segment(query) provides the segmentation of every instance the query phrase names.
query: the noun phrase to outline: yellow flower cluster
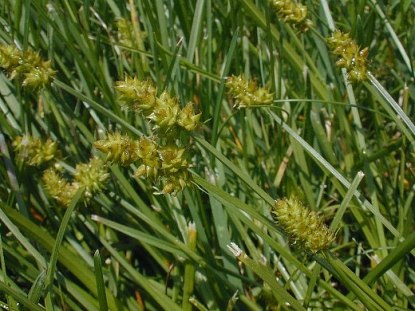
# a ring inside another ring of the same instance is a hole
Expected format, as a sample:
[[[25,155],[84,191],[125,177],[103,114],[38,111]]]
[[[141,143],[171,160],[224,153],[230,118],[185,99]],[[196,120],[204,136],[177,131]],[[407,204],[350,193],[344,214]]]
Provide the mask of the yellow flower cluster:
[[[301,31],[306,31],[313,25],[312,21],[306,18],[308,12],[307,7],[303,5],[292,0],[272,0],[270,3],[271,7],[275,10],[275,13],[287,23],[288,23],[299,29]]]
[[[259,105],[267,105],[272,103],[273,98],[273,94],[269,92],[267,88],[262,87],[258,87],[256,82],[247,80],[241,75],[237,76],[232,76],[227,78],[226,85],[228,92],[235,100],[235,106],[239,108],[243,108],[248,107]]]
[[[289,199],[284,198],[275,202],[273,213],[279,224],[293,241],[303,246],[308,251],[315,253],[321,250],[328,248],[335,238],[335,234],[324,224],[317,213],[304,207],[301,202],[291,198]]]
[[[73,175],[75,179],[71,182],[68,182],[62,175],[62,168],[58,165],[51,167],[44,171],[42,179],[43,181],[45,190],[49,193],[49,195],[55,199],[63,205],[67,207],[75,194],[80,188],[84,189],[83,195],[85,200],[87,201],[91,199],[95,193],[102,191],[109,176],[105,165],[101,159],[93,158],[87,163],[83,163],[77,164]]]
[[[10,79],[17,79],[22,81],[22,85],[30,88],[37,89],[42,88],[50,84],[55,73],[55,72],[51,67],[51,62],[42,60],[38,53],[36,53],[30,50],[22,51],[11,45],[0,45],[0,68],[1,68],[8,72]]]
[[[197,127],[201,114],[196,114],[192,102],[181,108],[178,100],[165,91],[158,97],[156,89],[150,81],[141,81],[136,78],[126,77],[124,81],[117,81],[115,88],[119,94],[120,103],[129,109],[143,114],[151,125],[156,134],[152,139],[144,137],[136,140],[117,132],[108,134],[106,138],[96,141],[94,145],[97,149],[106,154],[106,161],[126,166],[135,163],[139,165],[133,176],[137,177],[144,177],[149,178],[162,185],[161,193],[166,194],[171,193],[175,195],[190,184],[190,176],[187,170],[190,165],[187,159],[186,149],[181,147],[185,143],[179,140],[180,132],[191,132]]]
[[[361,81],[367,79],[367,64],[368,48],[360,49],[356,42],[352,39],[348,33],[343,33],[337,29],[331,37],[327,39],[328,44],[332,51],[335,55],[340,56],[336,63],[337,67],[344,68],[347,70],[350,81]]]
[[[58,149],[57,143],[49,139],[43,142],[38,138],[26,135],[24,136],[16,136],[12,144],[14,149],[17,153],[17,158],[31,166],[39,166],[52,160],[55,160],[60,153]]]

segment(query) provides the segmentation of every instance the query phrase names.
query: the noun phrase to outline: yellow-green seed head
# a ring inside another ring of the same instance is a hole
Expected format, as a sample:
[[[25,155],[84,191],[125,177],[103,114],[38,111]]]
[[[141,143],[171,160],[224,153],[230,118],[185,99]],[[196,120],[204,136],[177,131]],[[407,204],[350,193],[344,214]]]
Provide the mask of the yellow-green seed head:
[[[179,113],[177,119],[177,124],[188,131],[192,131],[197,127],[199,120],[201,116],[201,113],[197,114],[194,113],[193,103],[189,102]]]
[[[273,98],[273,94],[269,92],[268,88],[258,87],[255,81],[249,81],[245,79],[242,75],[238,76],[232,76],[227,78],[226,86],[230,95],[235,99],[235,106],[240,107],[249,107],[257,105],[267,105],[272,103]]]
[[[158,177],[159,167],[157,166],[153,166],[142,164],[136,169],[136,170],[134,173],[134,177],[138,178],[143,177],[150,178],[154,179]],[[156,164],[159,165],[159,163]]]
[[[50,161],[55,159],[59,156],[59,152],[58,148],[57,143],[49,139],[43,142],[38,138],[33,137],[25,135],[26,136],[19,136],[15,138],[12,144],[15,150],[18,154],[18,159],[25,162],[31,166],[39,166]]]
[[[42,61],[41,66],[37,66],[33,68],[31,68],[28,72],[24,74],[24,78],[22,84],[24,86],[26,86],[35,89],[42,88],[50,84],[55,74],[55,72],[51,67],[51,63],[52,62],[48,61],[47,62],[43,62]]]
[[[144,163],[148,165],[158,163],[159,160],[158,155],[158,146],[154,141],[144,137],[141,137],[138,144],[138,155],[143,162]]]
[[[313,25],[310,19],[306,19],[308,12],[307,7],[303,5],[292,0],[273,0],[270,2],[271,8],[274,8],[276,14],[287,23],[293,25],[298,29],[302,31],[306,31]]]
[[[345,68],[347,70],[348,76],[351,81],[361,81],[367,79],[367,64],[368,48],[360,49],[356,42],[352,39],[348,33],[343,33],[337,29],[330,38],[327,38],[327,42],[332,51],[335,55],[339,56],[338,60],[336,61],[336,65],[341,68]]]
[[[73,197],[78,189],[78,186],[73,184],[68,183],[61,175],[58,169],[52,167],[44,171],[42,178],[44,184],[44,188],[50,196],[66,207],[69,205]]]
[[[164,91],[156,101],[156,105],[153,112],[149,117],[156,125],[156,127],[164,131],[172,130],[176,123],[178,115],[180,109],[179,104],[176,98],[170,96],[168,92]]]
[[[132,35],[133,26],[131,22],[126,19],[121,18],[117,20],[116,24],[118,31],[118,39],[120,44],[125,46],[128,47],[132,47],[134,46],[133,41],[133,33]]]
[[[86,199],[90,198],[96,193],[102,191],[105,185],[105,181],[108,179],[109,175],[106,167],[102,160],[98,158],[93,158],[87,163],[77,164],[74,175],[75,180],[74,185],[78,187],[78,188],[83,187],[85,188],[84,195]]]
[[[126,76],[125,81],[117,81],[115,87],[119,95],[119,99],[122,105],[127,107],[129,109],[137,112],[141,112],[145,115],[149,115],[152,111],[156,103],[156,95],[157,91],[153,84],[149,80],[143,81],[139,80],[135,77],[133,78]]]
[[[134,30],[134,25],[129,20],[121,18],[117,20],[116,24],[118,32],[118,39],[120,44],[127,47],[131,48],[135,47],[139,47],[143,45],[143,41],[147,36],[147,34],[139,29]]]
[[[117,132],[112,134],[108,134],[106,139],[96,141],[94,144],[95,147],[102,152],[107,154],[106,161],[113,163],[118,163],[124,166],[127,166],[139,159],[138,151],[139,147],[138,141],[133,140],[127,135],[123,135]]]
[[[0,45],[0,67],[6,70],[9,74],[9,79],[19,79],[22,81],[22,85],[34,89],[40,89],[50,84],[56,72],[51,67],[51,62],[42,60],[38,53],[29,50],[25,51],[19,51],[15,46]]]
[[[142,162],[142,163],[138,168],[134,174],[135,177],[141,177],[143,176],[151,178],[157,178],[158,171],[161,166],[161,162],[158,153],[158,148],[157,144],[153,141],[144,137],[139,139],[138,148],[138,155]]]
[[[0,45],[0,68],[2,68],[8,71],[12,71],[18,65],[21,58],[21,51],[16,48],[15,46],[9,45]]]
[[[328,248],[335,238],[335,234],[325,225],[317,213],[308,209],[301,204],[303,203],[291,198],[289,199],[283,199],[275,201],[275,204],[273,209],[273,213],[279,224],[293,241],[303,246],[308,251],[313,253]]]
[[[164,186],[162,190],[163,195],[164,194],[171,194],[175,195],[179,192],[182,191],[191,184],[191,179],[189,174],[186,170],[182,170],[170,175],[169,175],[164,178]]]
[[[180,148],[176,146],[167,146],[159,149],[159,154],[161,161],[161,168],[165,174],[173,174],[181,170],[186,169],[189,167],[184,148]]]

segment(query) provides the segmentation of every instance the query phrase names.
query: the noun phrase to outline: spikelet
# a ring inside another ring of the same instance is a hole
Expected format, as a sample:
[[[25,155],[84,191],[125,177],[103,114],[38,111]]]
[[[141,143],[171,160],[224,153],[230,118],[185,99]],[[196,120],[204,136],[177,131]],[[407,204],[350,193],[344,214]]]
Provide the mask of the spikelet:
[[[77,190],[78,190],[78,186],[70,183],[65,180],[60,173],[59,168],[51,167],[43,172],[42,180],[44,185],[44,188],[50,196],[66,207],[68,207]]]
[[[152,112],[154,107],[156,104],[156,95],[157,91],[153,84],[149,81],[143,81],[133,78],[126,76],[124,81],[117,81],[115,87],[119,95],[119,100],[122,105],[133,111],[143,113],[144,115],[148,115]]]
[[[273,98],[273,94],[268,92],[270,91],[266,88],[262,87],[258,87],[255,81],[248,81],[241,75],[237,76],[232,76],[227,78],[226,85],[228,92],[235,100],[235,106],[239,108],[255,106],[256,105],[267,105],[272,103]]]
[[[77,164],[74,175],[74,181],[73,185],[77,187],[85,187],[84,194],[86,200],[90,199],[96,193],[102,191],[105,186],[105,183],[109,176],[107,169],[104,163],[101,159],[97,158],[93,158],[87,163]]]
[[[155,134],[151,139],[142,137],[138,142],[120,134],[109,135],[106,139],[95,142],[96,148],[107,154],[107,160],[127,165],[133,163],[137,163],[138,167],[134,173],[135,178],[145,177],[156,184],[155,189],[161,189],[157,193],[166,194],[170,193],[175,195],[191,184],[191,178],[187,170],[190,166],[187,159],[187,153],[185,149],[180,147],[186,143],[182,140],[189,138],[188,132],[193,131],[198,125],[201,115],[194,112],[194,105],[190,102],[181,109],[177,98],[172,96],[169,92],[163,91],[160,96],[156,96],[156,88],[148,81],[141,81],[135,78],[126,77],[124,81],[117,81],[115,88],[119,94],[119,101],[128,108],[144,115]]]
[[[94,143],[94,146],[99,150],[107,154],[106,161],[113,163],[118,163],[124,166],[127,166],[139,159],[138,151],[139,147],[138,142],[132,139],[127,135],[123,135],[117,132],[112,134],[108,134],[106,139],[99,140]]]
[[[314,253],[324,249],[328,248],[335,238],[335,234],[324,224],[317,213],[304,207],[301,202],[291,198],[289,199],[284,198],[276,201],[273,210],[273,214],[280,225],[288,235],[293,242],[301,245],[308,251]]]
[[[339,57],[336,63],[337,67],[344,68],[347,70],[349,79],[353,82],[363,81],[363,80],[367,79],[367,64],[368,48],[360,49],[356,42],[352,39],[348,33],[343,33],[337,29],[331,37],[327,39],[328,44],[331,49],[333,53]]]
[[[31,166],[39,166],[43,164],[51,161],[55,159],[59,156],[59,152],[58,148],[57,143],[49,139],[43,142],[38,138],[26,135],[24,136],[16,136],[12,144],[14,148],[17,153],[17,158]]]
[[[56,72],[51,67],[51,62],[43,60],[39,55],[39,54],[30,50],[22,51],[11,45],[0,45],[0,68],[2,68],[8,72],[10,79],[17,79],[21,81],[23,86],[34,89],[39,89],[43,88],[51,83]]]
[[[188,131],[193,131],[197,126],[199,122],[201,115],[201,113],[197,114],[194,113],[193,103],[189,102],[179,113],[177,119],[177,124]]]
[[[308,13],[307,7],[303,5],[292,0],[273,0],[270,2],[271,8],[275,9],[275,12],[280,18],[284,20],[284,22],[290,24],[301,31],[305,32],[313,25],[312,21],[306,18]]]
[[[144,40],[147,36],[147,34],[139,29],[134,30],[134,25],[129,20],[122,18],[117,20],[116,24],[118,32],[118,40],[121,45],[131,48],[136,47],[142,48],[140,47],[144,45]]]
[[[166,175],[164,178],[164,185],[161,193],[164,194],[171,194],[175,195],[179,192],[184,190],[187,187],[191,185],[191,178],[187,170],[181,170],[174,173],[175,174]]]
[[[180,148],[176,146],[167,146],[162,148],[158,151],[161,161],[161,169],[167,174],[174,174],[180,170],[185,169],[189,167],[189,165],[185,157],[185,148]]]
[[[143,176],[147,177],[156,178],[158,175],[159,168],[161,167],[161,161],[158,154],[158,145],[153,141],[144,137],[142,137],[139,141],[138,151],[138,155],[142,162],[142,163],[136,171],[134,175],[135,177],[139,177]]]
[[[176,123],[180,108],[179,104],[176,98],[172,97],[168,92],[164,91],[157,100],[153,112],[149,115],[149,119],[155,123],[155,129],[158,129],[164,133],[171,131],[174,127]]]

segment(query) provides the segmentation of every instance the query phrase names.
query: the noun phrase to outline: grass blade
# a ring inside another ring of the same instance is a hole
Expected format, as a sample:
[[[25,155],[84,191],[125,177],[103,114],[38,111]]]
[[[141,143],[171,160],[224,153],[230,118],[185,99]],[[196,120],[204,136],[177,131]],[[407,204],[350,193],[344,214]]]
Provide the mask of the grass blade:
[[[100,311],[107,311],[108,309],[107,300],[105,290],[102,267],[101,258],[99,251],[97,250],[94,255],[94,263],[96,282],[97,286],[98,300]]]

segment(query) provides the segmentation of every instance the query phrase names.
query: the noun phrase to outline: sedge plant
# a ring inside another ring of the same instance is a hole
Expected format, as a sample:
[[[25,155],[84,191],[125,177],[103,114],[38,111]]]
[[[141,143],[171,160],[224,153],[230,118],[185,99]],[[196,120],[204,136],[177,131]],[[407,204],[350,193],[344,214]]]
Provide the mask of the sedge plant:
[[[414,158],[414,50],[414,5],[412,1],[296,1],[208,0],[186,1],[103,1],[18,1],[4,0],[0,5],[0,175],[0,305],[10,310],[405,310],[415,309]]]

